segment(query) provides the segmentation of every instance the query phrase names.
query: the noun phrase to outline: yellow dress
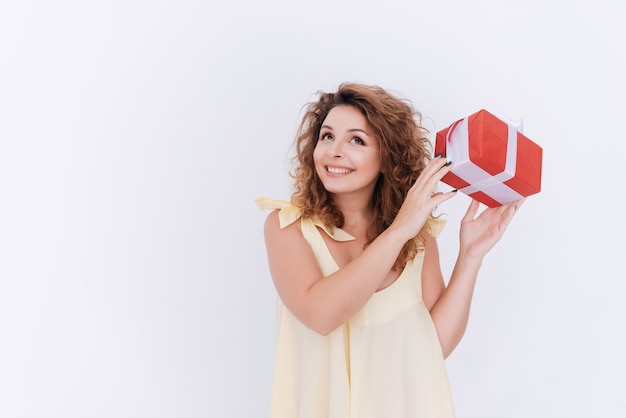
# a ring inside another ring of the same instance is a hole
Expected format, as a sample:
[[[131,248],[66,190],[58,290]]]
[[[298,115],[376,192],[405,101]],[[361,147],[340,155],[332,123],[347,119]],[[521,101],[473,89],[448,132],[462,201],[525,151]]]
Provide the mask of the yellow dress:
[[[278,298],[276,355],[270,418],[443,418],[454,417],[454,409],[444,360],[434,324],[421,296],[421,273],[424,252],[420,252],[392,285],[376,293],[357,314],[346,323],[326,336],[316,333],[299,322]],[[339,269],[321,235],[320,228],[337,241],[355,239],[339,228],[329,229],[314,220],[302,219],[299,210],[288,202],[263,198],[255,201],[261,209],[280,209],[279,217],[281,229],[301,218],[302,233],[312,249],[324,275],[329,275]],[[444,221],[432,220],[431,235],[436,237],[443,227]]]

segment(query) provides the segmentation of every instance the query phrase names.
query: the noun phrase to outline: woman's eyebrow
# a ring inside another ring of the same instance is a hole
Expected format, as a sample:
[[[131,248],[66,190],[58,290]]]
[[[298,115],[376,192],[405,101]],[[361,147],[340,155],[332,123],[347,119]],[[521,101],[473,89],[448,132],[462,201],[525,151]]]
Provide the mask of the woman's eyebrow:
[[[362,129],[358,128],[351,128],[353,129],[349,129],[348,132],[360,132],[366,134],[364,135],[368,135],[370,134],[366,131]]]
[[[352,129],[348,129],[347,132],[359,132],[363,133],[367,135],[371,135],[368,132],[360,128],[350,128]],[[334,129],[331,126],[327,125],[322,125],[321,128],[324,128],[332,130]]]

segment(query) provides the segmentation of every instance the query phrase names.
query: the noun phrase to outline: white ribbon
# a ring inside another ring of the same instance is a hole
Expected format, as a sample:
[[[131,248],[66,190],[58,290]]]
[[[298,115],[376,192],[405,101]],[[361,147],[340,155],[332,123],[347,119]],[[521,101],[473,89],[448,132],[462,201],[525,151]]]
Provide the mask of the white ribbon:
[[[446,159],[455,163],[451,172],[470,184],[458,190],[469,195],[478,192],[483,192],[501,204],[506,204],[524,197],[503,183],[514,177],[516,169],[517,139],[517,131],[521,132],[521,121],[517,123],[501,119],[508,126],[508,133],[506,159],[504,171],[495,175],[490,174],[470,160],[469,151],[468,117],[458,121],[451,125],[446,138]]]

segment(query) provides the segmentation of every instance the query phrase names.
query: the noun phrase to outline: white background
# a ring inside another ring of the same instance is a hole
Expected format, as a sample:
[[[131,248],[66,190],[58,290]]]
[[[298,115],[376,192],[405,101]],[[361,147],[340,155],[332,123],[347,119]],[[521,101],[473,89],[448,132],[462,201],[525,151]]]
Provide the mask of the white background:
[[[266,264],[261,228],[266,214],[254,207],[255,196],[289,199],[288,156],[302,106],[319,90],[334,90],[342,80],[378,84],[414,102],[432,133],[481,108],[510,119],[524,119],[525,134],[544,148],[543,192],[528,199],[505,236],[483,264],[467,335],[447,362],[459,418],[518,417],[623,417],[626,412],[626,367],[623,172],[624,146],[626,8],[623,1],[319,1],[101,1],[5,1],[0,7],[0,417],[264,417],[268,407],[274,348],[274,292]],[[457,248],[458,223],[470,199],[461,194],[441,208],[449,222],[440,239],[443,271],[449,274]]]

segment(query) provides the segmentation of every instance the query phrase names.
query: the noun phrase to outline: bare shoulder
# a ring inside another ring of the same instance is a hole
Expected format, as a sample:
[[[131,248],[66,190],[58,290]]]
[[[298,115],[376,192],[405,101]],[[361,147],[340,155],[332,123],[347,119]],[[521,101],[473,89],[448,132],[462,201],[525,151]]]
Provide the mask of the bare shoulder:
[[[268,215],[265,222],[264,231],[269,268],[275,286],[285,305],[298,316],[303,296],[314,283],[322,278],[321,271],[312,250],[307,241],[303,237],[299,220],[281,228],[278,209]]]
[[[264,225],[264,229],[265,239],[278,237],[282,237],[282,239],[291,235],[301,235],[300,221],[295,222],[281,229],[279,213],[281,210],[277,209],[269,213],[265,221]]]
[[[274,233],[280,230],[279,210],[277,209],[270,212],[267,216],[265,220],[264,227],[264,231],[266,235],[269,233]]]
[[[280,210],[274,210],[266,217],[264,228],[264,234],[270,267],[279,265],[284,266],[289,264],[295,260],[302,262],[302,260],[313,260],[313,255],[312,250],[302,234],[301,223],[299,219],[285,226],[281,226],[279,214]],[[274,278],[281,275],[278,271],[273,271]]]

